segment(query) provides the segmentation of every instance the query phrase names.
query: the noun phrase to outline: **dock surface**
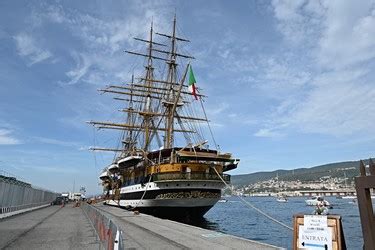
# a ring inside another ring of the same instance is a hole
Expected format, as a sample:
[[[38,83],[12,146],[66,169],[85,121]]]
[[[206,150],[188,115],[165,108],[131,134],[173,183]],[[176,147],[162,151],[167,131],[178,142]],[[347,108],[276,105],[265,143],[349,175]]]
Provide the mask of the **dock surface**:
[[[120,208],[97,204],[96,207],[105,213],[114,220],[119,227],[123,229],[124,243],[125,247],[131,249],[255,249],[281,249],[281,248],[266,244],[253,241],[238,237],[201,228],[169,220],[162,219],[155,217],[143,214],[136,215],[132,212]]]
[[[173,221],[142,214],[137,215],[132,212],[120,208],[108,206],[101,204],[96,204],[95,207],[117,224],[123,233],[123,246],[127,249],[256,249],[281,249],[278,247],[274,246],[193,226]],[[80,207],[73,208],[72,204],[68,204],[64,207],[56,206],[51,206],[0,220],[0,249],[101,249],[93,228],[91,224]]]
[[[85,216],[81,208],[73,208],[72,204],[68,204],[64,207],[56,206],[51,206],[23,214],[0,220],[0,249],[99,249],[99,244],[96,240],[95,233],[90,223]]]

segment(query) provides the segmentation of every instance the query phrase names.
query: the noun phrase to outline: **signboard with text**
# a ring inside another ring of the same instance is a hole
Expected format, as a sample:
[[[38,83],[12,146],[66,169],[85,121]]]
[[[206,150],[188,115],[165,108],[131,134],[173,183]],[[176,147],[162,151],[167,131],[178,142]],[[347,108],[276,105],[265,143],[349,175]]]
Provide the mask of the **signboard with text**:
[[[332,250],[332,234],[331,230],[327,227],[323,229],[319,230],[312,230],[308,229],[303,226],[299,226],[299,248],[306,248],[314,250],[316,249],[320,249]]]
[[[343,232],[341,224],[341,217],[333,215],[294,215],[294,230],[293,249],[304,249],[319,250],[326,249],[328,250],[345,249],[345,241],[343,236]]]

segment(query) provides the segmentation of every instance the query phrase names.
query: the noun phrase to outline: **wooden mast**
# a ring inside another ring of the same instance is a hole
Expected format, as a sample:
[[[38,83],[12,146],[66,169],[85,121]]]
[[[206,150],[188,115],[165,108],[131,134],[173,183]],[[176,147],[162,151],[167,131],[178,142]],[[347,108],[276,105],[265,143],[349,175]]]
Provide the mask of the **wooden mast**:
[[[169,89],[166,96],[166,100],[162,102],[166,108],[166,114],[167,116],[165,122],[165,127],[166,129],[164,139],[164,148],[172,148],[174,139],[173,135],[175,111],[176,110],[175,103],[177,103],[179,97],[176,97],[175,89],[173,88],[173,84],[177,82],[177,73],[176,68],[177,70],[176,56],[177,58],[176,51],[176,43],[177,39],[176,34],[176,14],[174,15],[172,35],[170,36],[165,34],[157,33],[156,34],[167,37],[171,39],[171,49],[169,53],[170,55],[169,61],[167,62],[168,66],[168,75],[166,80],[169,84]],[[183,39],[178,39],[181,41],[187,41],[189,40]],[[180,90],[180,92],[182,88],[182,84]]]
[[[122,142],[124,145],[124,149],[123,156],[128,153],[132,153],[132,152],[134,149],[135,144],[133,136],[133,130],[128,130],[127,133],[124,133],[124,136]],[[128,109],[132,111],[134,111],[133,104],[133,97],[132,92],[133,94],[133,89],[129,89],[131,94],[129,98],[128,105]],[[131,112],[127,114],[126,124],[134,124],[133,119],[134,113]],[[134,75],[132,75],[132,82],[134,82]]]
[[[125,123],[108,122],[97,122],[93,121],[87,122],[100,129],[115,129],[127,131],[127,138],[123,137],[123,156],[132,152],[139,152],[140,150],[146,153],[150,151],[150,146],[162,145],[166,148],[173,148],[175,139],[173,133],[180,132],[184,133],[185,138],[189,144],[193,138],[194,134],[198,134],[196,138],[200,139],[197,128],[196,122],[207,122],[206,118],[194,117],[198,115],[188,107],[181,108],[192,103],[185,98],[191,94],[188,90],[188,86],[184,84],[190,63],[188,64],[179,81],[177,74],[177,58],[180,57],[184,59],[193,59],[192,56],[177,53],[177,41],[189,42],[189,40],[177,37],[176,15],[174,15],[172,33],[171,35],[154,32],[152,22],[149,34],[149,39],[134,38],[135,40],[147,43],[147,53],[142,53],[127,51],[126,52],[134,55],[146,57],[145,73],[142,78],[135,78],[141,80],[134,83],[134,76],[131,82],[124,85],[108,85],[106,88],[98,90],[105,93],[110,93],[130,96],[126,98],[114,97],[118,100],[128,101],[128,108],[118,110],[127,113],[127,118]],[[154,72],[153,59],[159,59],[167,62],[167,74],[165,79],[154,79]],[[167,46],[163,43],[153,42],[153,33],[170,39],[170,51],[162,50],[153,47],[158,46]],[[159,138],[161,131],[164,135],[163,142]],[[160,57],[160,54],[166,54],[166,57]],[[205,95],[198,94],[201,98]],[[179,128],[175,129],[178,123]]]
[[[153,24],[151,21],[150,36],[149,40],[148,59],[148,63],[146,67],[146,76],[145,85],[149,88],[145,89],[147,90],[146,104],[144,110],[145,111],[142,115],[144,116],[145,131],[144,148],[143,146],[144,151],[148,151],[150,143],[150,135],[151,115],[148,115],[152,112],[151,108],[151,92],[150,88],[152,84],[152,82],[148,81],[153,79],[153,71],[154,69],[152,65],[152,59],[153,33]]]

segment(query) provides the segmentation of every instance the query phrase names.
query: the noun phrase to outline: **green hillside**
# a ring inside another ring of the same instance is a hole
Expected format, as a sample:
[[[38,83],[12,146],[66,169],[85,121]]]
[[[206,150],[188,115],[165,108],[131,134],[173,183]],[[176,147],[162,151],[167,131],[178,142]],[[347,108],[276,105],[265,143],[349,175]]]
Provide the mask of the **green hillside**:
[[[345,173],[350,182],[354,177],[359,175],[359,161],[349,161],[345,162],[332,163],[309,168],[300,168],[292,170],[277,170],[269,172],[258,172],[249,174],[237,175],[233,175],[231,179],[232,184],[237,187],[255,183],[261,181],[269,180],[275,178],[278,174],[279,180],[291,181],[295,180],[299,180],[303,182],[314,181],[326,176],[334,177],[343,178]],[[366,165],[369,161],[364,161]]]

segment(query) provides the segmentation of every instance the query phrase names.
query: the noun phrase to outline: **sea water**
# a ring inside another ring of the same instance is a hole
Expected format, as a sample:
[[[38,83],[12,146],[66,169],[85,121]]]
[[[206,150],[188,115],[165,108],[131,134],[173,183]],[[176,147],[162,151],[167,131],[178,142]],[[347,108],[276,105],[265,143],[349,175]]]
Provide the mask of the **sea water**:
[[[190,224],[217,231],[281,247],[292,249],[293,233],[292,231],[270,220],[245,204],[237,197],[229,197],[227,203],[218,203],[204,216],[204,220],[197,222],[191,222]],[[312,214],[315,207],[307,206],[305,202],[306,197],[289,197],[287,203],[278,203],[274,197],[243,197],[249,202],[264,212],[287,225],[293,228],[293,214]],[[342,216],[343,227],[346,243],[348,249],[362,249],[363,243],[362,232],[358,207],[358,204],[346,199],[338,199],[334,197],[326,197],[333,207],[328,213]]]

